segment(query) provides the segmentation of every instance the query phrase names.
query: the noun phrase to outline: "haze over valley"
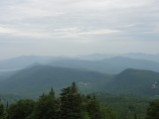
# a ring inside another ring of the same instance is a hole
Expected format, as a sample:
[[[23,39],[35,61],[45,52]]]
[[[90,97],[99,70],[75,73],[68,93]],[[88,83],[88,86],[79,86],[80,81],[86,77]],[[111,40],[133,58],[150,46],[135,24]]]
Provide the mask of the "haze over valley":
[[[73,82],[76,82],[79,87],[79,89],[85,93],[102,92],[118,94],[130,94],[155,97],[159,94],[157,90],[158,90],[159,75],[159,62],[155,61],[158,57],[158,55],[148,55],[150,56],[147,60],[146,55],[142,54],[141,55],[137,54],[135,59],[135,54],[131,55],[132,54],[126,54],[120,56],[120,55],[109,57],[106,55],[101,55],[102,59],[96,59],[96,56],[92,57],[93,55],[89,58],[85,59],[86,56],[77,58],[59,57],[32,56],[24,56],[0,61],[1,70],[0,77],[0,92],[3,93],[20,95],[27,96],[37,96],[43,93],[48,91],[52,87],[58,91],[62,88],[67,86]]]
[[[153,0],[77,0],[6,0],[0,2],[0,91],[0,119],[158,119],[159,115],[159,6],[159,0]]]

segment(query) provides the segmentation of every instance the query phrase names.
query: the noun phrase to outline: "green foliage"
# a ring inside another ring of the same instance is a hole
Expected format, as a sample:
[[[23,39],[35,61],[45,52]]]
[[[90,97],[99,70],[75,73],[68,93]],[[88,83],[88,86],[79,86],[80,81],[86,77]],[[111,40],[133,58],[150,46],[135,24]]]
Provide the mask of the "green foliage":
[[[16,101],[21,99],[23,98],[17,95],[11,94],[0,94],[0,99],[2,103],[6,105],[7,103],[10,104],[16,102]]]
[[[145,119],[158,119],[159,117],[159,100],[155,100],[151,102],[150,102],[149,106],[147,110],[147,114]]]
[[[33,117],[33,119],[57,119],[58,115],[59,115],[58,112],[59,114],[58,110],[59,112],[59,107],[57,99],[55,98],[55,94],[52,88],[50,92],[50,93],[46,95],[44,94],[42,95],[36,103],[36,105],[32,115]]]
[[[127,69],[122,72],[114,77],[114,79],[110,81],[110,82],[105,85],[106,90],[110,93],[117,94],[131,94],[141,96],[146,96],[150,97],[154,96],[159,95],[159,90],[158,86],[159,78],[159,73],[151,71],[145,70],[129,69]]]
[[[0,102],[0,116],[1,118],[4,112],[4,107]]]
[[[11,93],[15,94],[15,93],[22,96],[33,97],[40,95],[44,92],[48,92],[50,89],[50,87],[54,87],[54,89],[60,91],[61,88],[69,86],[72,82],[80,82],[80,85],[82,89],[87,89],[83,91],[85,91],[90,90],[87,92],[92,91],[99,90],[99,83],[102,84],[110,79],[109,75],[102,74],[97,72],[82,70],[56,67],[40,65],[38,66],[30,67],[19,71],[9,78],[0,82],[0,93]],[[10,87],[11,88],[6,88],[6,87]],[[85,85],[86,83],[87,85],[87,86]],[[98,81],[98,86],[97,84]]]
[[[91,118],[92,119],[101,119],[102,117],[100,110],[100,106],[98,102],[94,99],[90,99],[88,102],[87,107],[88,112]]]
[[[27,119],[27,118],[32,112],[34,108],[35,102],[32,100],[20,100],[16,103],[11,105],[8,110],[8,119]]]
[[[100,104],[96,99],[94,95],[88,95],[86,96],[82,96],[82,101],[83,99],[82,104],[82,110],[85,117],[85,118],[82,118],[84,119],[86,118],[87,119],[116,119],[116,117],[114,113],[108,108]]]
[[[6,113],[3,105],[0,101],[0,119],[6,119]]]
[[[137,117],[137,119],[145,119],[146,114],[146,110],[148,106],[149,100],[151,100],[146,98],[130,95],[116,95],[105,93],[95,93],[96,97],[100,103],[101,102],[103,105],[107,105],[103,108],[107,108],[110,109],[104,114],[109,114],[115,116],[115,117],[112,118],[114,119],[116,116],[116,118],[119,119],[135,119],[133,118]],[[109,110],[111,110],[113,111],[110,111],[110,114],[109,112]]]
[[[61,97],[60,96],[61,102],[61,119],[81,119],[82,114],[81,107],[81,99],[80,95],[77,90],[76,84],[74,83],[73,82],[72,86],[69,87],[62,90]]]
[[[63,89],[59,98],[56,97],[53,89],[47,94],[43,94],[43,95],[39,97],[39,99],[35,102],[32,100],[20,100],[17,102],[9,106],[8,111],[8,119],[115,119],[111,111],[103,106],[96,100],[95,96],[87,96],[81,95],[78,91],[77,87],[75,83],[72,83],[72,85],[68,87]]]

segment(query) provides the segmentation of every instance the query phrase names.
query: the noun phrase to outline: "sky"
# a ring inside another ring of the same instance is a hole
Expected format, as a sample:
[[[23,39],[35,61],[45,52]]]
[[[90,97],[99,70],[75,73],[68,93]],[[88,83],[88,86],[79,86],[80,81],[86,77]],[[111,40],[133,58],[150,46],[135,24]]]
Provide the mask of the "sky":
[[[4,59],[24,55],[32,55],[55,56],[73,56],[93,54],[115,54],[134,53],[159,54],[159,0],[2,0],[0,2],[0,59]]]

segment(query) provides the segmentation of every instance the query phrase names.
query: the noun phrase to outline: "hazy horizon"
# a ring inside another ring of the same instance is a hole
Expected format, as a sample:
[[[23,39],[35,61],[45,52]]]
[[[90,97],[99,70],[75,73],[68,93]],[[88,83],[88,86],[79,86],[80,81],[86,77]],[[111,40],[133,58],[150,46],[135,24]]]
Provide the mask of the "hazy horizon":
[[[95,54],[121,54],[134,53],[155,54],[159,54],[159,46],[158,48],[159,40],[159,2],[156,0],[146,0],[142,1],[134,0],[82,0],[78,1],[72,0],[44,0],[46,1],[40,0],[8,0],[4,1],[0,1],[0,5],[1,9],[0,13],[1,17],[0,22],[0,59],[6,59],[19,56],[38,55],[43,56],[77,56]]]
[[[47,59],[53,58],[57,58],[57,60],[60,59],[66,58],[71,59],[92,60],[101,60],[105,59],[121,57],[130,59],[134,59],[149,60],[154,56],[154,57],[158,58],[156,57],[159,57],[159,53],[141,53],[137,52],[139,53],[135,52],[137,53],[133,52],[135,53],[131,52],[133,53],[129,52],[131,53],[122,53],[114,54],[116,53],[112,54],[104,53],[103,54],[99,53],[90,54],[78,55],[40,55],[36,54],[22,55],[16,55],[12,57],[2,57],[1,56],[0,61],[4,61],[12,59],[22,58],[26,59],[27,57],[34,58],[32,57],[39,58],[37,57],[41,58],[39,57],[44,58],[49,58]],[[148,58],[148,56],[152,56],[152,57]]]

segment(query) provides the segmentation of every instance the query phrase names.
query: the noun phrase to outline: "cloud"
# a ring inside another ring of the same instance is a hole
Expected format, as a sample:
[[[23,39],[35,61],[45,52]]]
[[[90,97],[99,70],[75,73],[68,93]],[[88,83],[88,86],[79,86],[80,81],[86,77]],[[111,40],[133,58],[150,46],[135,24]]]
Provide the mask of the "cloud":
[[[75,27],[66,28],[60,29],[55,29],[54,31],[50,32],[48,30],[47,34],[45,31],[31,31],[33,30],[27,31],[14,28],[9,28],[0,26],[0,34],[4,34],[13,36],[18,37],[25,37],[45,39],[48,38],[48,39],[61,38],[76,38],[81,36],[85,36],[100,35],[106,35],[118,33],[121,31],[110,29],[102,29],[86,31],[82,31],[82,29]]]
[[[38,38],[42,38],[40,37],[45,38],[48,36],[49,36],[49,34],[37,32],[28,31],[24,31],[19,29],[9,28],[4,27],[0,27],[0,34],[7,35],[9,35],[13,37],[25,37]]]
[[[100,30],[95,30],[89,31],[78,33],[78,35],[103,35],[112,34],[120,32],[119,30],[107,29],[98,29]]]
[[[147,41],[150,41],[152,46],[153,43],[158,41],[159,35],[159,7],[158,9],[159,4],[158,0],[141,0],[143,1],[135,0],[70,0],[7,0],[4,1],[0,1],[0,42],[3,42],[4,47],[8,47],[8,50],[11,45],[16,48],[22,39],[24,44],[28,44],[30,45],[29,49],[34,49],[34,46],[30,44],[42,46],[46,43],[43,50],[48,49],[58,51],[57,53],[65,54],[65,50],[74,54],[81,52],[85,53],[96,52],[106,52],[107,48],[104,46],[110,45],[109,52],[114,52],[115,47],[120,47],[122,52],[127,51],[127,52],[132,51],[136,49],[140,50],[134,46],[134,49],[129,49],[125,47],[121,47],[127,41],[136,44],[141,41],[144,47],[142,52],[148,52],[146,49]],[[85,51],[81,51],[79,49],[85,45]],[[25,50],[18,49],[18,51],[23,51],[27,52],[27,46]],[[158,49],[155,43],[153,49]],[[101,49],[99,45],[104,45]],[[47,50],[42,52],[49,52]],[[55,50],[52,46],[56,47]],[[74,48],[74,46],[77,47],[79,48]],[[119,50],[115,50],[117,52]],[[96,48],[93,50],[91,49]]]
[[[157,1],[147,0],[142,1],[134,0],[79,0],[81,1],[70,0],[64,1],[66,0],[45,0],[47,1],[39,0],[18,0],[14,1],[8,0],[5,2],[1,2],[1,7],[0,16],[1,14],[0,24],[2,24],[9,27],[10,30],[16,29],[16,32],[25,31],[21,34],[28,35],[34,33],[36,36],[36,33],[49,35],[49,33],[56,34],[58,35],[56,29],[67,29],[68,34],[74,32],[66,28],[80,28],[80,30],[75,32],[76,34],[81,35],[89,35],[94,34],[98,35],[114,33],[113,29],[121,31],[126,30],[126,34],[130,29],[144,29],[147,24],[151,24],[158,21],[158,16],[159,12],[157,5]],[[140,24],[143,23],[145,27],[138,27],[138,24]],[[149,30],[151,30],[154,26],[149,25]],[[135,27],[131,26],[135,24]],[[82,27],[83,31],[81,31],[81,27]],[[76,33],[77,32],[81,32],[82,33]]]

